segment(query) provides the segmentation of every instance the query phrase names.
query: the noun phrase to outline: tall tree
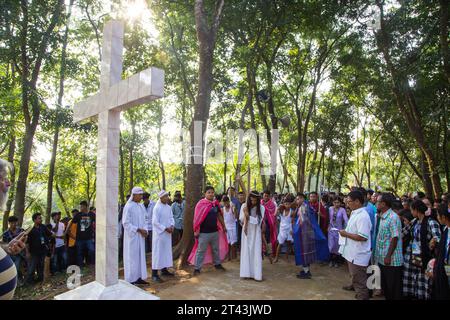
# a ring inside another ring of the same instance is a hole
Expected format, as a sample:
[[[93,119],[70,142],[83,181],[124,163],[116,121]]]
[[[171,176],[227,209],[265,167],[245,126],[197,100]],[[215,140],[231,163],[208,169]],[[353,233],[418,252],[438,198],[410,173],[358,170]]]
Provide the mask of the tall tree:
[[[224,0],[216,0],[214,8],[206,8],[205,4],[203,0],[195,0],[194,11],[199,50],[198,88],[193,118],[190,127],[190,143],[191,151],[187,168],[186,205],[184,223],[184,231],[180,244],[180,263],[185,264],[193,245],[193,216],[196,203],[201,199],[204,176],[203,152],[198,151],[203,150],[205,145],[203,137],[206,130],[209,115],[211,100],[211,93],[213,86],[213,63],[214,51],[222,12],[224,4]],[[201,146],[195,139],[195,135],[200,133],[195,133],[196,128],[195,123],[201,123]],[[213,13],[208,15],[208,11]]]

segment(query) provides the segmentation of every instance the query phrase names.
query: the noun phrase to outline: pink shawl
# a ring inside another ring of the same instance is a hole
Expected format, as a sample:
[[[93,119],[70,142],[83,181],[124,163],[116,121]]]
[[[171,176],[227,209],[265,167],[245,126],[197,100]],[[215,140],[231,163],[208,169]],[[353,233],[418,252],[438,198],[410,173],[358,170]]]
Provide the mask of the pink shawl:
[[[269,224],[270,232],[270,239],[269,239],[272,245],[272,252],[274,255],[277,249],[277,238],[276,217],[276,209],[277,209],[276,205],[273,200],[274,199],[270,199],[267,203],[266,201],[265,203],[263,199],[261,199],[261,204],[264,206],[265,210],[265,216],[267,216],[267,220]]]
[[[215,206],[219,207],[219,214],[223,215],[221,208],[220,210],[219,202],[216,200],[212,202],[206,199],[201,199],[197,204],[195,208],[193,226],[194,232],[200,232],[200,227],[203,222],[207,216],[210,210]],[[223,230],[221,223],[217,220],[217,226],[219,234],[219,251],[220,259],[223,261],[228,253],[228,243],[226,234]],[[195,260],[196,254],[198,247],[198,240],[196,237],[194,246],[189,256],[188,261],[191,264],[195,265]],[[211,248],[212,247],[208,246],[203,263],[204,264],[209,264],[213,263],[213,258]]]

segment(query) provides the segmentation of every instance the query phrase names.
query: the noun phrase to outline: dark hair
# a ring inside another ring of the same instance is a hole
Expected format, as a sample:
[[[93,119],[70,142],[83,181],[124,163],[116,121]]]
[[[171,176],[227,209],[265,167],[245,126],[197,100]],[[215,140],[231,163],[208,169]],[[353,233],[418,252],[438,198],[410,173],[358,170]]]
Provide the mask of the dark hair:
[[[52,218],[56,216],[57,215],[61,215],[61,212],[52,212],[51,215]]]
[[[396,199],[395,198],[392,202],[392,207],[390,207],[394,210],[402,210],[403,208],[402,202],[400,200]]]
[[[270,190],[266,189],[263,191],[263,194],[266,194],[271,195],[271,194]]]
[[[295,199],[293,195],[289,193],[289,194],[286,195],[283,202],[291,203],[295,201]]]
[[[417,192],[417,197],[423,199],[421,198],[425,198],[426,195],[424,195],[426,194],[420,191]]]
[[[149,193],[145,192],[143,194],[143,199],[149,199],[150,195]]]
[[[353,200],[353,201],[358,200],[362,206],[364,203],[364,194],[359,190],[354,190],[356,191],[351,191],[347,196]]]
[[[423,201],[419,200],[414,200],[411,205],[411,209],[414,210],[421,212],[423,215],[428,209],[428,208]]]
[[[385,203],[389,208],[393,208],[392,207],[393,202],[395,199],[392,194],[388,193],[382,193],[380,196],[381,200],[380,201]]]
[[[230,200],[230,198],[226,195],[225,194],[222,198],[222,201],[225,202],[229,202]]]
[[[367,193],[372,196],[374,194],[374,190],[370,189],[369,190],[368,188]]]
[[[239,196],[240,194],[244,195],[244,192],[243,191],[239,191],[238,194]]]
[[[214,187],[210,186],[206,186],[204,192],[205,193],[210,190],[211,190],[215,191]]]
[[[360,187],[356,189],[361,192],[363,195],[363,196],[367,196],[367,192],[368,193],[366,189],[364,187]]]
[[[301,197],[305,199],[306,199],[306,197],[304,193],[302,193],[298,192],[297,195],[297,197]]]
[[[69,217],[65,217],[61,219],[61,222],[64,223],[68,222],[70,219]]]
[[[11,216],[9,217],[8,218],[8,222],[17,222],[18,220],[19,219],[15,216]]]
[[[74,209],[70,212],[73,213],[77,213],[80,211],[78,209]]]
[[[34,213],[32,216],[32,221],[34,222],[39,216],[43,216],[42,215],[41,213]]]
[[[251,199],[252,197],[257,199],[258,200],[260,200],[259,192],[257,191],[251,191],[248,197],[247,198],[246,204],[249,214],[252,207]],[[256,208],[256,214],[258,218],[258,223],[262,219],[261,208],[260,202],[258,201],[257,201]],[[255,195],[258,194],[258,196]]]
[[[450,219],[450,212],[448,208],[448,204],[443,203],[438,206],[438,208],[437,212],[439,216],[442,216],[448,218],[446,219]]]
[[[313,195],[313,194],[317,195],[319,194],[315,191],[313,191],[309,193],[309,195]]]
[[[229,192],[232,188],[232,190],[236,190],[235,187],[231,186],[227,188],[227,192]]]
[[[332,202],[339,201],[342,205],[343,201],[342,198],[338,196],[334,196],[336,197],[333,197]]]
[[[409,221],[411,221],[415,218],[412,215],[411,210],[407,209],[403,209],[399,212],[399,216],[403,217],[401,218],[405,218]]]
[[[80,202],[80,206],[84,206],[88,207],[88,202],[84,200]]]
[[[96,208],[92,206],[88,209],[91,211],[97,210],[96,209]]]

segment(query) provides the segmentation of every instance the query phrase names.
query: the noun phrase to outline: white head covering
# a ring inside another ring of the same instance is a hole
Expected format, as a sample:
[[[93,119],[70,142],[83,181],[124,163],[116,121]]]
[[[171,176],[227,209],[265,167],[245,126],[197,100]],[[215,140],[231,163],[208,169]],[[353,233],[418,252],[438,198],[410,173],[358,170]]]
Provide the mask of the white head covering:
[[[139,194],[143,194],[144,193],[142,188],[137,186],[133,188],[130,196],[127,202],[127,204],[133,202],[133,195]]]
[[[158,197],[161,198],[165,196],[165,195],[169,195],[167,194],[169,193],[164,190],[162,190],[158,193]]]
[[[132,191],[132,195],[141,194],[145,193],[144,192],[142,188],[141,187],[137,187],[137,186],[133,188]]]

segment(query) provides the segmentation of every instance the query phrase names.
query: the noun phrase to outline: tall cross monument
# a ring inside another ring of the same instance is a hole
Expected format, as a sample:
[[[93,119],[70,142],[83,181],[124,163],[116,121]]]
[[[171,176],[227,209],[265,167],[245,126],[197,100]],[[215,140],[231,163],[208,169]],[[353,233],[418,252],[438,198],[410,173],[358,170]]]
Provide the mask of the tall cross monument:
[[[96,228],[95,281],[55,297],[60,300],[71,299],[109,299],[113,300],[124,299],[156,299],[158,298],[124,281],[118,279],[118,203],[120,120],[120,113],[125,110],[163,97],[164,91],[164,71],[157,68],[151,67],[126,79],[121,80],[123,58],[122,57],[124,28],[122,21],[112,20],[105,24],[103,36],[100,89],[98,93],[75,105],[74,110],[74,122],[98,119],[98,146],[96,176]]]

